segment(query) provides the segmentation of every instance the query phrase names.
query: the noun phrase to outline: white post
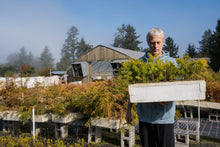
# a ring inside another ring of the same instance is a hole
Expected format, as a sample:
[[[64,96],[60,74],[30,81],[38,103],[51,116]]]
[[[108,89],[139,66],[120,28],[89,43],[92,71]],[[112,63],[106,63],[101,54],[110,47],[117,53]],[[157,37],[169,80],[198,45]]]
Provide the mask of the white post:
[[[33,118],[32,116],[33,122],[33,137],[35,140],[35,109],[33,105],[32,110]]]

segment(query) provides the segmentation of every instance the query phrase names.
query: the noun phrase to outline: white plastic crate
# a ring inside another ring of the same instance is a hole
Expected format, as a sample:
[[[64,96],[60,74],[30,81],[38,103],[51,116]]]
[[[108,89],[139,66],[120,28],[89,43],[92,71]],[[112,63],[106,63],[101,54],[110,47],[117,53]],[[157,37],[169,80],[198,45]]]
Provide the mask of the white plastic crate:
[[[152,102],[156,102],[175,101],[196,100],[204,100],[205,98],[206,84],[204,80],[199,80],[195,81],[181,81],[169,82],[149,83],[133,84],[128,87],[129,90],[130,100],[131,103],[137,103]]]

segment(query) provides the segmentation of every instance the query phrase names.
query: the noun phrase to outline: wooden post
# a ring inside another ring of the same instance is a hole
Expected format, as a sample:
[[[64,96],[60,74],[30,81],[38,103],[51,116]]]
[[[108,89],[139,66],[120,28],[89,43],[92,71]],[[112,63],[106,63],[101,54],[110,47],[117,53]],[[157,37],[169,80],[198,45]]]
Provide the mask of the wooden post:
[[[92,70],[91,66],[91,62],[88,62],[88,82],[91,82],[91,74],[92,74],[91,70]]]

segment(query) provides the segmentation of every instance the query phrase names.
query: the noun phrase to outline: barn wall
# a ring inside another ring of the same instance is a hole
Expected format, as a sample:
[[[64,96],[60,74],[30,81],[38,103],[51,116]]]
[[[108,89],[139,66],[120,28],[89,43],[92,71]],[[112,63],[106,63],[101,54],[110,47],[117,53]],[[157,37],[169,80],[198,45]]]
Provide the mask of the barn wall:
[[[115,51],[103,46],[98,46],[86,54],[82,56],[77,60],[75,61],[78,62],[85,61],[89,62],[96,61],[111,61],[115,60],[128,59],[129,57],[123,54],[116,51]]]

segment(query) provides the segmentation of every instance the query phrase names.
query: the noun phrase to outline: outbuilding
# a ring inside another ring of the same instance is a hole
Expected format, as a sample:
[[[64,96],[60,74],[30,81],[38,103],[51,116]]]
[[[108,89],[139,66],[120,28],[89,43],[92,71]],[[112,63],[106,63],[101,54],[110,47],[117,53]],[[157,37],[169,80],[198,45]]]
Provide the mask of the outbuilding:
[[[125,62],[123,61],[127,60],[131,59],[129,58],[138,59],[144,55],[144,52],[129,50],[131,49],[127,49],[115,47],[109,47],[101,45],[99,45],[94,48],[73,62],[69,67],[67,71],[68,77],[68,82],[80,82],[85,83],[90,82],[96,80],[109,79],[115,76],[119,69],[121,65],[120,63]]]

